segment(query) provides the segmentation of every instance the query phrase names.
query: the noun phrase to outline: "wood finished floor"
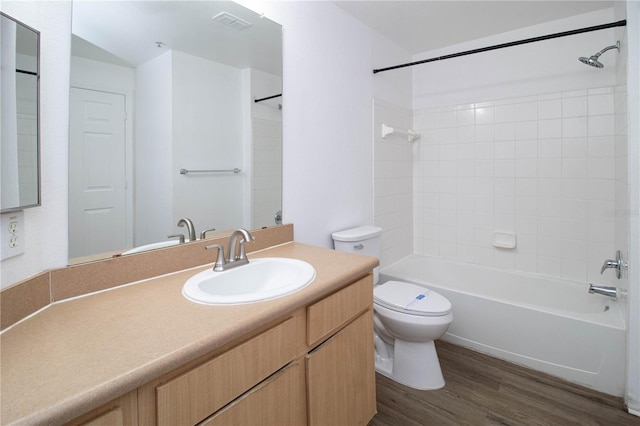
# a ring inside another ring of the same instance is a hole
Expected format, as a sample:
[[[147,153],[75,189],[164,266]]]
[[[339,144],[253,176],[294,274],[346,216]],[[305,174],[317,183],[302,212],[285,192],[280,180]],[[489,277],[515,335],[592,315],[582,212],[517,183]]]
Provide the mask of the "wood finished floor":
[[[377,373],[377,413],[368,426],[398,426],[499,425],[598,425],[609,426],[640,425],[640,418],[627,413],[620,399],[565,382],[554,377],[487,356],[446,342],[437,342],[437,349],[446,384],[443,389],[432,391],[419,391],[396,383]]]

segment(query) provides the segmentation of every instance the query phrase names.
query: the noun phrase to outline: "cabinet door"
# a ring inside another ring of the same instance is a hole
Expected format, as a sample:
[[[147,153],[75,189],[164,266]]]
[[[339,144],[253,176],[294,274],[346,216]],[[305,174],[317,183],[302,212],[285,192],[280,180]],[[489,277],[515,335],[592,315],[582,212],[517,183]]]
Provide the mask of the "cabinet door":
[[[308,403],[308,417],[310,426],[329,425],[366,425],[376,412],[373,330],[373,311],[369,309],[335,335],[308,354],[306,358]]]
[[[305,372],[300,359],[281,370],[210,418],[202,422],[201,426],[212,426],[216,425],[233,426],[262,426],[266,425],[291,426],[306,426]]]

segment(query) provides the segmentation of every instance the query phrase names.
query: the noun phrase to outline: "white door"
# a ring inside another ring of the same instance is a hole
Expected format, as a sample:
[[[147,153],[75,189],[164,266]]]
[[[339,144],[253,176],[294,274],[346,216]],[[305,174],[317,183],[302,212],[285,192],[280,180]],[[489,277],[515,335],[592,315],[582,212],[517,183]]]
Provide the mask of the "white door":
[[[69,211],[69,257],[72,258],[121,249],[127,247],[126,214],[125,116],[125,95],[75,88],[71,88],[70,101]]]

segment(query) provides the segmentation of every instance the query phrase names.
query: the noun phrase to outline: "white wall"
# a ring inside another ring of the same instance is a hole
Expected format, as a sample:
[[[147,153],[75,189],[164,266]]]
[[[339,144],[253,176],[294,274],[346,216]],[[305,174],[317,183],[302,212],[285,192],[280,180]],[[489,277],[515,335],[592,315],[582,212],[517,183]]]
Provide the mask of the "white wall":
[[[247,177],[243,174],[225,173],[211,173],[187,175],[179,175],[179,169],[222,170],[242,168],[243,157],[242,142],[243,129],[242,114],[242,74],[241,70],[180,52],[174,51],[172,67],[172,90],[173,94],[172,123],[172,158],[171,177],[173,185],[172,195],[173,223],[174,227],[180,218],[187,217],[193,220],[196,230],[215,228],[221,230],[242,227],[243,180]],[[173,232],[184,233],[184,229],[176,227]]]
[[[252,171],[251,195],[250,199],[252,216],[251,221],[251,228],[255,229],[265,226],[275,226],[274,218],[277,211],[281,210],[282,202],[282,110],[277,106],[283,103],[282,97],[255,103],[253,100],[278,94],[282,92],[282,78],[257,70],[250,70],[250,95],[248,100],[250,104],[251,116],[252,149],[247,152],[251,157]]]
[[[71,65],[70,86],[75,87],[126,94],[131,97],[135,87],[135,69],[97,61],[75,56],[71,56]]]
[[[242,3],[283,25],[283,60],[284,64],[283,111],[284,140],[283,145],[283,214],[285,223],[294,223],[296,241],[332,248],[331,232],[373,222],[373,159],[371,102],[372,98],[372,39],[371,30],[330,2],[246,2]]]
[[[640,308],[640,276],[639,272],[640,260],[640,97],[640,83],[637,77],[640,73],[640,2],[627,2],[628,32],[627,36],[628,44],[628,99],[628,123],[629,193],[630,244],[629,257],[629,301],[630,310],[628,320],[628,338],[627,393],[626,401],[628,406],[636,415],[640,415]]]
[[[41,96],[40,100],[41,128],[41,184],[42,206],[25,210],[24,218],[25,254],[0,262],[0,286],[4,288],[18,281],[47,269],[65,266],[67,261],[67,192],[68,134],[69,70],[71,15],[71,3],[64,1],[32,1],[28,2],[3,0],[1,6],[3,12],[41,32]]]
[[[374,163],[375,225],[381,227],[383,231],[380,242],[380,258],[382,267],[388,266],[394,262],[413,253],[413,219],[414,211],[413,188],[413,144],[408,142],[407,136],[392,134],[382,138],[381,133],[382,124],[402,129],[409,129],[413,127],[413,110],[378,99],[374,100],[374,145],[375,159]]]
[[[387,72],[376,73],[373,80],[374,94],[375,98],[403,108],[412,108],[413,98],[412,67],[407,67]],[[378,33],[373,33],[374,44],[373,61],[373,68],[377,69],[404,63],[411,62],[413,59],[410,53]]]
[[[36,78],[30,75],[16,74],[17,96],[17,135],[19,190],[20,205],[33,205],[38,198],[36,187],[38,167],[35,158],[37,158],[37,113]],[[17,68],[36,70],[35,57],[17,54]]]
[[[136,72],[135,144],[135,196],[135,226],[134,247],[164,240],[172,231],[172,176],[172,105],[172,52],[169,51],[137,67]]]
[[[606,46],[616,43],[616,29],[609,29],[501,49],[412,67],[413,71],[414,109],[420,109],[485,101],[576,90],[593,87],[612,86],[616,84],[617,51],[608,51],[601,58],[606,67],[600,70],[582,64],[576,59],[581,56],[590,56]],[[615,21],[613,8],[576,16],[476,40],[416,55],[414,61],[517,40]]]

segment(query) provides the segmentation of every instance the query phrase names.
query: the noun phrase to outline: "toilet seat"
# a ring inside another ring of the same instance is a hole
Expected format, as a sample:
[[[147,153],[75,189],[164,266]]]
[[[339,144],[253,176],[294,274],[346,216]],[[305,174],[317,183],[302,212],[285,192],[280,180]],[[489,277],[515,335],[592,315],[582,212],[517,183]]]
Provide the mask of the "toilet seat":
[[[417,316],[443,316],[450,313],[452,307],[450,302],[446,298],[434,291],[414,284],[397,281],[389,281],[374,287],[374,302],[391,310]]]

